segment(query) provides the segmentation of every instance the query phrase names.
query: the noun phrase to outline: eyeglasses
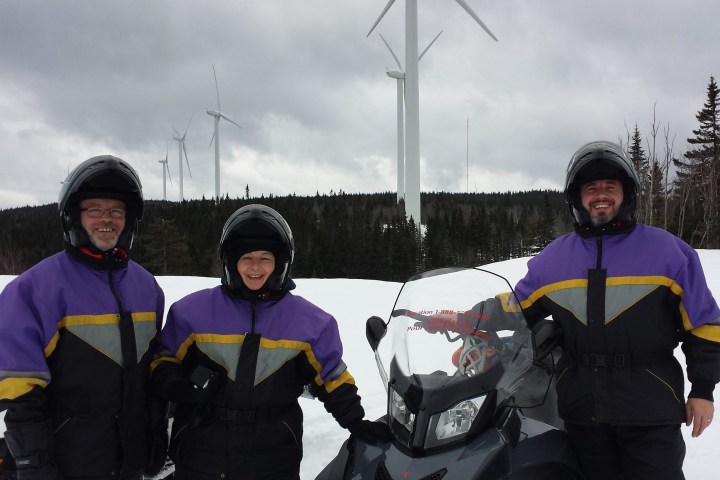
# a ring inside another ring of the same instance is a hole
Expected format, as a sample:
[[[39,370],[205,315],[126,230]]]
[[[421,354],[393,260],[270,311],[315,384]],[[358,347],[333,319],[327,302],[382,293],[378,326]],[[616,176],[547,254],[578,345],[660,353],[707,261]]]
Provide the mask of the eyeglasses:
[[[117,208],[109,208],[93,207],[88,208],[81,208],[80,211],[82,212],[86,212],[89,217],[94,218],[102,218],[105,214],[105,212],[109,212],[110,217],[117,219],[124,219],[126,214],[125,210]]]

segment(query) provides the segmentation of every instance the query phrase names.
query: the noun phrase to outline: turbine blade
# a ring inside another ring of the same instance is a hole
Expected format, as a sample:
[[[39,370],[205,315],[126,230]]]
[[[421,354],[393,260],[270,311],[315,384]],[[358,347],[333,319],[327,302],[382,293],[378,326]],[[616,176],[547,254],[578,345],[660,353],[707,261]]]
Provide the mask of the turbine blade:
[[[466,2],[465,0],[456,0],[456,1],[486,32],[488,35],[496,41],[499,41],[495,36],[471,8]]]
[[[182,145],[183,150],[185,157],[186,163],[188,170],[188,172],[191,179],[192,177],[188,158],[184,141],[183,140]]]
[[[165,168],[167,171],[169,181],[170,179],[171,187],[172,185],[172,180],[169,168],[167,162],[165,162]]]
[[[213,71],[215,82],[217,99],[218,111],[221,111],[219,94],[219,90],[218,85],[216,73],[215,68],[213,63]]]
[[[403,71],[403,68],[398,58],[390,46],[381,34],[379,34],[382,40],[383,41],[393,57],[401,72]]]
[[[372,32],[381,20],[392,5],[393,4],[395,0],[389,0],[387,4],[382,12],[371,28],[366,37],[366,38],[369,37]]]
[[[194,114],[192,114],[190,119],[184,133],[183,134],[182,138],[184,139],[187,132],[194,116]]]
[[[171,126],[172,130],[174,131],[177,136],[177,137],[181,137],[180,133],[175,128],[174,126]]]
[[[242,128],[241,126],[231,119],[221,112],[220,111],[220,116],[224,119],[237,126],[240,128]]]
[[[438,34],[423,51],[419,56],[418,59],[419,62],[425,54],[443,32],[444,31],[440,31]]]
[[[212,145],[215,138],[215,131],[213,131],[213,134],[210,141],[208,149],[209,148],[212,146]]]

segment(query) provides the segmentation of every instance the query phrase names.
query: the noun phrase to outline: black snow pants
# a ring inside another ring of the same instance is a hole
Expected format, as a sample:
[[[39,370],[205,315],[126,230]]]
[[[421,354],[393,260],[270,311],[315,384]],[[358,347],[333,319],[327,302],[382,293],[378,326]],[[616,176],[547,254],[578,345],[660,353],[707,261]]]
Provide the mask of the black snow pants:
[[[684,480],[682,469],[685,453],[685,444],[680,429],[680,425],[636,426],[602,424],[594,425],[581,425],[566,422],[565,426],[572,446],[578,458],[583,472],[587,480]]]

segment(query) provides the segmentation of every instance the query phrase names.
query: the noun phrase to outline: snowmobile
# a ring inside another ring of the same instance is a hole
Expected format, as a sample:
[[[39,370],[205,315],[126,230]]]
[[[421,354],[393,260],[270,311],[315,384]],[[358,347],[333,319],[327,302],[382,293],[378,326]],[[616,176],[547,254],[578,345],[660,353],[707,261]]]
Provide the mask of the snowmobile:
[[[315,480],[456,480],[534,479],[583,480],[578,465],[557,413],[553,376],[560,335],[553,323],[546,320],[532,334],[528,329],[509,283],[500,275],[478,268],[447,268],[423,273],[409,279],[402,287],[387,321],[375,316],[367,320],[366,333],[387,393],[387,414],[380,419],[389,425],[393,438],[390,442],[367,443],[351,435],[328,465],[318,475]]]

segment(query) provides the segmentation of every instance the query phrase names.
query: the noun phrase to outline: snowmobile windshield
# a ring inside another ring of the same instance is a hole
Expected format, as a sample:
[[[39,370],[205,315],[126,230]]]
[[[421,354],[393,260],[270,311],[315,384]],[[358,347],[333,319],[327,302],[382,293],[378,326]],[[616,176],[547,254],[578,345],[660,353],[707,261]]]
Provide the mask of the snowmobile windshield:
[[[510,285],[502,276],[478,268],[462,269],[451,268],[431,271],[415,276],[403,285],[387,323],[387,332],[377,348],[377,361],[388,377],[388,416],[396,436],[410,448],[425,451],[466,440],[466,436],[481,432],[496,416],[496,410],[505,406],[533,407],[542,403],[551,380],[551,369],[534,361],[532,341],[521,310]]]

